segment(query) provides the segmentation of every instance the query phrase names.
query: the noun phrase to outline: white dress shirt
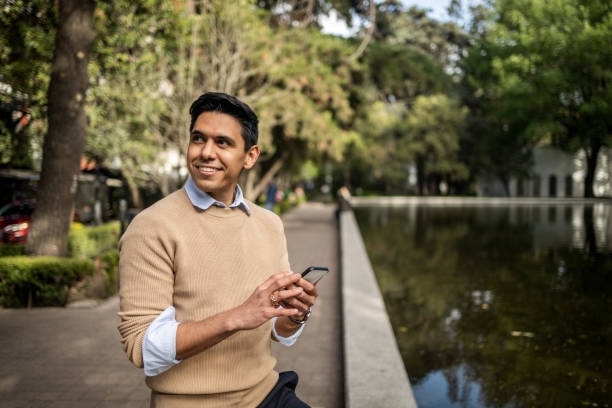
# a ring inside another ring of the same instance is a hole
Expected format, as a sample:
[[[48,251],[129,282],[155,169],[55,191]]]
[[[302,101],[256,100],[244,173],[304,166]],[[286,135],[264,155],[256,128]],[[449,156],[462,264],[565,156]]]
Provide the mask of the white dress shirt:
[[[142,346],[145,376],[154,376],[164,372],[181,361],[176,359],[176,334],[179,323],[175,318],[175,310],[174,306],[169,306],[150,324],[145,333]],[[203,210],[207,210],[212,205],[227,207],[224,203],[216,200],[205,192],[201,191],[190,176],[185,186],[185,189],[189,198],[193,205]],[[277,318],[272,318],[272,332],[275,338],[283,345],[290,346],[294,344],[303,330],[304,324],[292,335],[288,337],[283,337],[278,334],[275,327]],[[234,201],[229,207],[238,207],[250,216],[250,210],[244,198],[240,188],[237,184]]]

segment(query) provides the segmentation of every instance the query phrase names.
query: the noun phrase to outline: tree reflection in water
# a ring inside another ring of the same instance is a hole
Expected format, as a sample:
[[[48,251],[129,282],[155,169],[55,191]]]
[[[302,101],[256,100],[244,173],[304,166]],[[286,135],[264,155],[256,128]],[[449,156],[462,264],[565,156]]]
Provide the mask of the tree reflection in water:
[[[360,208],[355,211],[398,341],[399,346],[420,407],[558,407],[609,406],[612,396],[612,230],[611,206],[599,205],[595,208],[571,207],[447,207],[413,206],[400,209],[380,208]]]

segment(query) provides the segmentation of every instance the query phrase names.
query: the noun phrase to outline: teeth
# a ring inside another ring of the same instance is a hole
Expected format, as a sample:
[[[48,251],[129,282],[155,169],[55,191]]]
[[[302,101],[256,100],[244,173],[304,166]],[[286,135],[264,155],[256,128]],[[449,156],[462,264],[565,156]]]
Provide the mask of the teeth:
[[[208,172],[212,172],[217,170],[218,169],[207,167],[200,167],[199,169],[202,171]]]

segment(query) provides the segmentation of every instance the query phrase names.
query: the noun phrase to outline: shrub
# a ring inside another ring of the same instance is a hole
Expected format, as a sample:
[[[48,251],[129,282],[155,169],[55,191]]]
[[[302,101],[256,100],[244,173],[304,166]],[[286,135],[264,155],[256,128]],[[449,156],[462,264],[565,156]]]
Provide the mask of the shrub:
[[[83,227],[82,225],[75,223],[70,230],[69,235],[69,252],[71,257],[76,258],[92,258],[98,255],[117,248],[120,231],[120,226],[119,222],[113,222],[92,227]]]
[[[92,275],[96,269],[93,260],[50,257],[38,257],[32,258],[24,256],[0,257],[0,302],[4,307],[61,306],[66,305],[70,287],[83,278]]]
[[[4,244],[0,245],[0,257],[14,256],[23,255],[24,253],[24,245],[22,244]]]
[[[102,271],[106,280],[106,296],[108,297],[114,295],[118,290],[118,272],[119,254],[118,250],[111,250],[104,253],[100,256],[100,260],[102,268]]]

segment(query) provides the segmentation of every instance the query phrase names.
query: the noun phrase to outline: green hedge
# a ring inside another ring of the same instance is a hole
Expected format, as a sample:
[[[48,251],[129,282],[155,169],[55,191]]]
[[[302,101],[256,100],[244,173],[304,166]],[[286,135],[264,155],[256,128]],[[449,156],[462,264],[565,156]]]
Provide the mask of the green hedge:
[[[9,243],[0,245],[0,257],[14,256],[23,255],[24,253],[24,245],[22,244],[7,244]]]
[[[118,250],[111,250],[104,253],[100,256],[102,271],[105,277],[106,281],[106,297],[111,296],[118,292],[118,272],[119,254]]]
[[[103,225],[92,227],[84,227],[80,224],[76,224],[70,229],[69,236],[69,253],[72,258],[92,258],[108,251],[117,249],[120,231],[120,222],[112,222]]]
[[[32,258],[24,256],[0,257],[0,303],[6,307],[57,306],[66,304],[70,287],[87,276],[91,276],[95,270],[95,263],[88,259],[76,259],[52,257],[38,257]]]

